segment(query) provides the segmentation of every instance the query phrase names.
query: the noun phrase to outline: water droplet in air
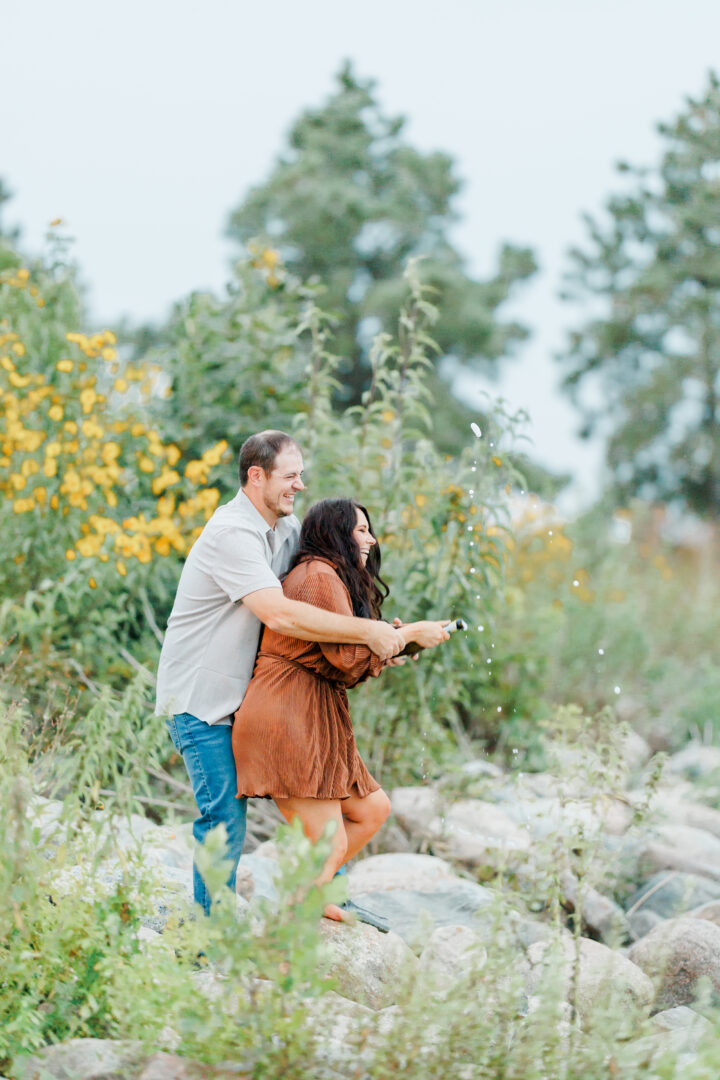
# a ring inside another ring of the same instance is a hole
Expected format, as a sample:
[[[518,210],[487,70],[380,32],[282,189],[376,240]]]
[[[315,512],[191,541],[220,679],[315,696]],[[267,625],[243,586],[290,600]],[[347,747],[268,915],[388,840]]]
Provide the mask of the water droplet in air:
[[[502,707],[500,706],[497,707],[497,712],[500,713],[502,712]]]
[[[515,756],[517,756],[519,752],[517,748],[513,748],[512,753]]]
[[[599,648],[598,650],[598,654],[601,656],[603,656],[605,651],[604,650],[603,648]]]
[[[491,658],[488,658],[486,662],[488,663],[486,664],[491,664],[492,662]]]
[[[474,547],[475,545],[474,541],[470,541],[469,544],[469,546]]]
[[[471,471],[476,471],[476,467],[474,464],[471,468]]]
[[[478,628],[478,630],[482,632],[484,629],[484,625],[479,625]],[[476,599],[480,599],[479,595]]]
[[[614,692],[617,696],[618,695],[621,693],[621,689],[619,686],[615,686],[614,688]]]
[[[469,569],[471,574],[475,574],[476,573],[476,569],[474,567]]]
[[[470,426],[472,431],[476,438],[480,438],[482,434],[480,427],[474,422],[471,422]]]
[[[579,580],[575,579],[572,584],[573,584],[573,587],[579,587]]]
[[[471,496],[475,495],[474,494],[474,489],[468,489],[468,494]]]
[[[552,530],[548,530],[548,536],[552,537],[553,536],[553,532]]]

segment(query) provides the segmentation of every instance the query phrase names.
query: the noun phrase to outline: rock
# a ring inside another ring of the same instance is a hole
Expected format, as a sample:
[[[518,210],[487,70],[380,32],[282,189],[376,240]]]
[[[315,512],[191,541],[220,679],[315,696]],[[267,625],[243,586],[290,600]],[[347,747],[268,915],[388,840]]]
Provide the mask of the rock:
[[[687,913],[689,917],[707,920],[720,926],[720,901],[714,900],[698,906]]]
[[[392,815],[407,833],[411,836],[423,836],[429,824],[441,812],[441,798],[433,788],[414,786],[395,788],[391,794]]]
[[[716,772],[720,773],[720,748],[693,742],[680,751],[669,758],[666,767],[668,773],[672,775],[680,775],[692,780],[704,778],[711,774]]]
[[[701,978],[709,982],[713,1002],[720,1005],[720,928],[710,922],[686,916],[664,921],[630,948],[627,956],[657,983],[657,1006],[659,1010],[690,1004],[697,999],[699,991],[698,982]]]
[[[261,845],[253,853],[241,856],[236,877],[236,893],[247,901],[256,896],[272,900],[277,900],[277,890],[275,884],[275,878],[278,872],[278,866],[275,859],[259,853],[265,845]]]
[[[408,944],[415,945],[421,937],[423,944],[435,927],[462,925],[475,929],[492,925],[496,918],[496,896],[492,891],[473,882],[457,879],[448,881],[440,879],[437,883],[422,890],[396,889],[357,894],[354,898],[358,904],[387,918],[394,932],[402,937]]]
[[[590,886],[585,885],[581,888],[577,878],[569,871],[564,871],[559,876],[559,883],[565,898],[577,910],[579,898],[581,903],[581,917],[584,924],[604,940],[614,943],[624,940],[629,936],[630,930],[624,912],[614,901]]]
[[[393,889],[422,890],[428,886],[433,887],[436,882],[459,880],[449,863],[438,857],[429,855],[410,853],[385,853],[363,859],[353,864],[348,874],[349,895],[353,897],[361,893],[388,891]]]
[[[494,804],[474,799],[466,799],[451,805],[443,816],[434,817],[427,826],[427,834],[432,840],[434,849],[458,861],[475,866],[490,865],[496,867],[512,863],[519,852],[525,852],[530,848],[531,840],[527,830],[516,825],[507,814]]]
[[[537,799],[519,798],[502,804],[505,812],[512,820],[527,827],[534,839],[541,840],[553,835],[565,837],[572,831],[577,831],[589,840],[597,836],[600,831],[614,835],[620,835],[626,831],[632,821],[633,811],[624,800],[608,796],[599,796],[583,799],[561,799],[555,796]]]
[[[712,900],[720,899],[720,882],[702,875],[677,872],[661,872],[655,874],[629,899],[626,909],[628,919],[632,919],[634,913],[643,909],[650,910],[664,919],[683,913]]]
[[[419,959],[419,967],[421,971],[432,976],[443,989],[450,989],[454,981],[475,968],[483,966],[487,958],[487,953],[477,934],[465,925],[438,927],[432,934]]]
[[[419,965],[417,959],[402,939],[395,933],[382,934],[370,926],[359,923],[353,927],[324,918],[321,922],[321,935],[329,948],[330,960],[328,973],[335,981],[340,994],[373,1009],[381,1009],[396,1002],[405,979],[412,975]]]
[[[267,840],[260,844],[253,850],[252,855],[277,861],[279,857],[279,851],[275,842],[271,840]]]
[[[642,908],[627,917],[627,924],[633,941],[637,940],[643,937],[664,920],[661,916],[649,909]]]
[[[413,853],[415,842],[411,840],[406,832],[398,824],[389,818],[374,837],[370,845],[370,849],[374,854],[381,853]]]
[[[630,728],[620,742],[619,751],[625,768],[630,775],[637,773],[650,759],[653,752],[647,741],[634,729]]]
[[[144,1059],[145,1054],[140,1043],[92,1038],[76,1038],[39,1050],[29,1057],[19,1057],[14,1060],[12,1069],[14,1080],[94,1080],[101,1080],[106,1077],[125,1076]]]
[[[656,800],[654,807],[663,818],[673,824],[690,826],[720,838],[720,810],[672,794],[665,798]]]
[[[482,758],[464,762],[460,768],[461,774],[468,777],[477,777],[486,776],[495,779],[503,777],[504,773],[502,769],[494,763]]]
[[[720,839],[705,831],[690,826],[665,824],[654,827],[651,832],[645,834],[640,861],[642,866],[655,870],[675,870],[689,874],[699,874],[720,881]]]
[[[715,1030],[712,1023],[703,1016],[686,1006],[679,1006],[656,1013],[652,1018],[652,1024],[659,1029],[664,1031],[681,1032],[685,1037],[682,1041],[684,1049],[695,1050],[704,1036]]]
[[[210,1065],[170,1053],[155,1052],[144,1064],[137,1076],[137,1080],[251,1080],[251,1063]]]
[[[575,1005],[581,1020],[585,1022],[596,1006],[620,1000],[629,1008],[630,1015],[637,1010],[648,1011],[654,998],[653,983],[634,962],[598,942],[580,937],[577,944],[579,951]],[[547,967],[552,967],[554,976],[559,971],[562,998],[567,999],[571,991],[576,957],[576,944],[575,939],[561,938],[555,942],[541,942],[531,945],[527,953],[532,969],[529,988],[531,995],[539,992]]]

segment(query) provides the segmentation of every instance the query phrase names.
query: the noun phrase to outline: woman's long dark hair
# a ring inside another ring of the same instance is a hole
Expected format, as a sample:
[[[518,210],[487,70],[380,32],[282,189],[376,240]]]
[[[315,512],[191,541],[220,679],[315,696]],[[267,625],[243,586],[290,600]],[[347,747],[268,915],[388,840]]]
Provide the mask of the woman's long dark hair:
[[[371,536],[375,536],[367,509],[353,499],[337,498],[319,501],[309,508],[303,521],[298,550],[291,564],[291,569],[309,558],[321,557],[331,561],[350,594],[354,615],[361,617],[379,618],[382,605],[390,590],[379,574],[381,559],[378,543],[374,544],[363,567],[359,547],[352,533],[357,526],[357,510],[361,511],[367,519]]]

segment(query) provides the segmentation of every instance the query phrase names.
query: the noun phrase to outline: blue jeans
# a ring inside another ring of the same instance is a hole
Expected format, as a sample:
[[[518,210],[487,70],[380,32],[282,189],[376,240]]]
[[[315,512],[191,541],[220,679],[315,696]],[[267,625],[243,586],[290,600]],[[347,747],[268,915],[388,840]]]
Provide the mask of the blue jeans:
[[[200,814],[193,824],[193,835],[197,843],[202,843],[207,833],[222,822],[226,827],[228,847],[227,856],[232,861],[232,868],[227,884],[234,893],[237,867],[242,851],[246,828],[246,798],[236,799],[237,786],[236,771],[232,748],[232,727],[223,725],[210,725],[190,714],[184,713],[168,718],[167,725],[175,748],[183,757]],[[193,869],[194,899],[208,915],[211,905],[211,899],[195,863]]]

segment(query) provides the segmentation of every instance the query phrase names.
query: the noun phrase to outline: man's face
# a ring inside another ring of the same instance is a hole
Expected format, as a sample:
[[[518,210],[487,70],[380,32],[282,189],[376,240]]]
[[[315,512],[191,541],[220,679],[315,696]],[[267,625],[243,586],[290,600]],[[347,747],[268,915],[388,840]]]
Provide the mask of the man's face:
[[[293,514],[295,494],[304,490],[304,485],[302,480],[303,466],[302,455],[296,447],[288,446],[278,453],[272,471],[268,474],[262,473],[261,497],[267,509],[279,518]]]

